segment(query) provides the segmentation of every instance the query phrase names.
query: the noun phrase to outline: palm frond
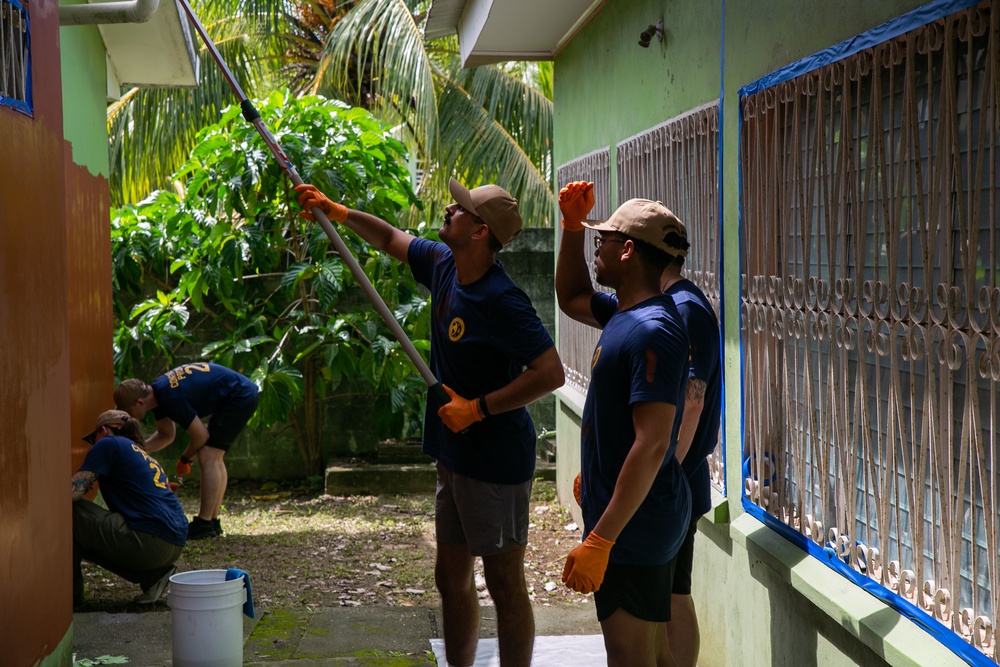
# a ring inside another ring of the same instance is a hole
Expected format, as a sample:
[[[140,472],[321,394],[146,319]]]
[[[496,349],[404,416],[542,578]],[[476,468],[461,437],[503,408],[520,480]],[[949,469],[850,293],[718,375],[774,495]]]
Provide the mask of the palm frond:
[[[548,178],[549,162],[547,157],[541,166],[536,165],[511,134],[480,105],[468,92],[446,80],[438,94],[439,116],[449,121],[442,124],[438,162],[441,168],[436,176],[446,183],[449,173],[470,187],[489,182],[497,183],[513,194],[519,201],[519,207],[526,226],[539,227],[549,224],[554,201]]]
[[[333,27],[326,46],[324,59],[317,82],[318,92],[343,99],[349,103],[367,108],[387,122],[403,124],[412,134],[407,143],[415,141],[427,155],[435,150],[438,127],[434,82],[420,30],[405,0],[362,0]]]
[[[493,66],[463,70],[458,84],[467,90],[473,103],[483,107],[491,119],[501,125],[547,179],[548,174],[544,173],[550,152],[553,127],[552,102],[539,91],[500,67]]]
[[[200,128],[216,121],[221,111],[237,101],[233,91],[210,56],[203,49],[200,61],[200,85],[191,89],[141,89],[129,91],[120,103],[109,107],[108,120],[112,204],[116,206],[140,200],[156,189],[169,186],[169,176],[186,160]],[[261,65],[247,40],[237,37],[217,42],[218,50],[247,95],[252,95],[262,75]]]
[[[350,9],[354,0],[299,0],[294,11],[290,12],[279,40],[282,49],[280,73],[288,88],[296,95],[315,93],[317,78],[327,39],[333,27]]]
[[[293,15],[302,3],[289,0],[200,0],[196,8],[199,18],[211,34],[243,34],[250,40],[252,48],[259,54],[273,54],[281,52],[281,37],[286,31],[289,17]],[[335,4],[337,0],[327,0],[327,4]]]
[[[112,169],[110,186],[113,206],[138,201],[155,189],[169,186],[168,178],[186,158],[201,127],[216,120],[221,110],[235,102],[236,98],[204,45],[199,42],[199,85],[192,89],[138,89],[129,91],[108,109],[109,155]],[[281,53],[279,35],[296,5],[289,0],[203,0],[191,3],[196,14],[217,47],[223,59],[247,95],[251,96],[274,79],[275,57]]]

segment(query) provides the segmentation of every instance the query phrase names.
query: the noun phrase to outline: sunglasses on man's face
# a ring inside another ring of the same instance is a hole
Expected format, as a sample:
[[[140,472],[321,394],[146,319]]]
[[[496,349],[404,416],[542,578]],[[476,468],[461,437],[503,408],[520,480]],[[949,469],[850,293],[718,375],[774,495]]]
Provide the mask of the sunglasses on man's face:
[[[609,237],[595,236],[594,239],[594,246],[596,250],[600,251],[603,245],[608,243],[619,242],[623,243],[628,239],[616,237]]]

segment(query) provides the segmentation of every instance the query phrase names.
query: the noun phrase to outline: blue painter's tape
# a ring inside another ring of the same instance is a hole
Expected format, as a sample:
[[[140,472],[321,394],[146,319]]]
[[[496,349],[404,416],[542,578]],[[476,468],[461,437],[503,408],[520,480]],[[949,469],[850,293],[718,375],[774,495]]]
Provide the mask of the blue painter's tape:
[[[833,549],[818,545],[762,509],[744,497],[743,506],[746,511],[783,537],[804,550],[909,619],[928,633],[937,641],[974,667],[997,667],[995,663],[959,635],[908,600],[889,590],[874,580],[856,571],[838,557]]]
[[[877,582],[855,570],[837,556],[834,549],[820,546],[766,512],[743,495],[742,504],[747,512],[797,546],[849,579],[922,628],[944,646],[972,666],[997,667],[995,663],[957,634],[908,600],[889,590]],[[777,70],[739,89],[738,94],[741,99],[842,59],[979,3],[980,0],[937,0],[886,22],[872,29]],[[745,257],[743,226],[743,140],[737,143],[737,187],[738,191],[737,234],[740,258]],[[745,393],[741,393],[740,432],[745,437]],[[741,342],[739,348],[741,377],[745,380],[745,345]],[[744,128],[743,104],[738,104],[738,128]],[[720,122],[720,170],[722,164]],[[740,294],[744,290],[740,274]]]
[[[918,8],[884,23],[866,32],[846,40],[817,53],[790,64],[747,85],[739,90],[740,97],[748,96],[806,73],[823,67],[876,45],[887,41],[907,32],[979,3],[982,0],[939,0]]]

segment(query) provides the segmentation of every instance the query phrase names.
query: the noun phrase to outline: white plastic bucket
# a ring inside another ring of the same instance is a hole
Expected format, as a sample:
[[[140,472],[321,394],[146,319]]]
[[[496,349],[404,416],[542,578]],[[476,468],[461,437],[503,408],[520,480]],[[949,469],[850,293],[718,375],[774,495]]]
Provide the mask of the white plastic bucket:
[[[173,666],[178,667],[238,667],[242,665],[243,649],[243,633],[242,608],[248,596],[242,577],[226,581],[226,570],[200,570],[178,573],[171,576],[168,603],[171,608]]]

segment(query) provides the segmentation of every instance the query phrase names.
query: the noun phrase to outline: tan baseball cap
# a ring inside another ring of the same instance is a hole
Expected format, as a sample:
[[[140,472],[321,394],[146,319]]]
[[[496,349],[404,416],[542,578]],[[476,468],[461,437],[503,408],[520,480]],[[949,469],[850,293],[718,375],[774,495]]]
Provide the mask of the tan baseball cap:
[[[636,198],[623,203],[605,222],[587,221],[582,222],[586,227],[602,232],[617,232],[649,244],[673,256],[686,257],[689,246],[685,224],[660,202]]]
[[[94,429],[81,439],[93,445],[95,441],[96,431],[103,426],[107,426],[122,427],[127,423],[130,417],[128,413],[122,410],[110,410],[103,412],[98,418]]]
[[[451,195],[460,206],[480,218],[502,245],[507,245],[520,234],[523,222],[518,209],[518,202],[504,189],[494,184],[485,185],[470,190],[451,177],[449,184]]]

